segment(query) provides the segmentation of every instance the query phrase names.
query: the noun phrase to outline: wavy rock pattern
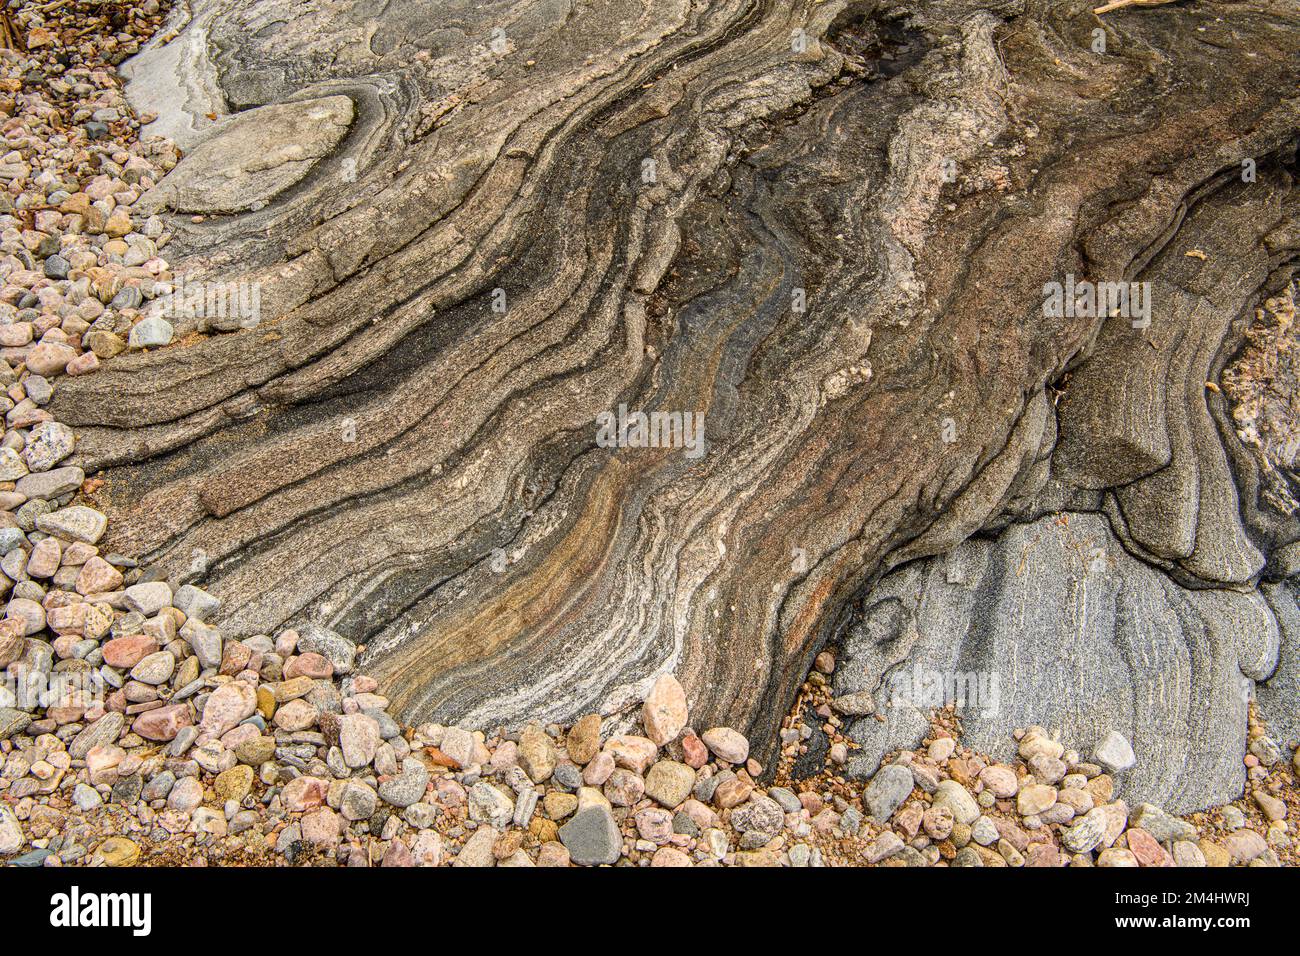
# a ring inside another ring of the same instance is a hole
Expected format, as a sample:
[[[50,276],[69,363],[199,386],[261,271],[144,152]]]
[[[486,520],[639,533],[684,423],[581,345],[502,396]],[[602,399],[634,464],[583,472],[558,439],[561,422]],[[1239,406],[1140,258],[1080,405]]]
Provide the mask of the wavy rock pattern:
[[[261,324],[114,362],[59,389],[55,416],[80,427],[79,465],[104,472],[116,549],[149,556],[179,578],[199,577],[226,602],[225,628],[250,633],[311,619],[368,643],[371,665],[406,716],[490,722],[616,710],[667,668],[682,677],[702,723],[726,721],[768,741],[815,651],[842,626],[855,598],[888,567],[949,550],[983,526],[1078,501],[1113,515],[1128,545],[1181,574],[1241,587],[1257,573],[1267,546],[1293,530],[1233,513],[1232,469],[1195,380],[1217,362],[1241,309],[1294,263],[1297,12],[1287,3],[1195,4],[1095,17],[1073,2],[767,3],[392,2],[346,6],[266,0],[196,0],[176,39],[136,60],[131,96],[160,114],[159,127],[200,145],[175,170],[171,203],[185,210],[208,162],[240,142],[240,111],[347,96],[352,120],[333,152],[309,151],[260,208],[198,222],[173,216],[170,256],[189,276],[260,282]],[[1044,318],[1041,290],[1067,273],[1114,281],[1157,274],[1157,322],[1139,343],[1095,317]],[[705,413],[706,455],[597,445],[595,418],[618,408]],[[1176,238],[1189,228],[1223,239],[1203,260],[1184,259]],[[1103,371],[1137,352],[1150,388]],[[1056,383],[1069,368],[1056,469]],[[1232,187],[1246,156],[1261,170],[1254,188]]]
[[[1217,589],[1187,590],[1120,547],[1103,515],[1065,513],[1010,527],[995,539],[971,539],[946,556],[913,563],[885,577],[871,593],[860,622],[850,631],[835,687],[861,713],[849,730],[864,746],[852,757],[851,772],[872,773],[887,749],[926,735],[930,705],[959,695],[936,698],[929,687],[942,678],[962,697],[967,744],[1009,760],[1013,755],[1007,728],[1037,724],[1061,730],[1063,739],[1091,745],[1117,729],[1132,741],[1139,763],[1121,779],[1121,794],[1188,811],[1237,798],[1245,781],[1246,711],[1254,686],[1276,670],[1281,637],[1265,596]]]

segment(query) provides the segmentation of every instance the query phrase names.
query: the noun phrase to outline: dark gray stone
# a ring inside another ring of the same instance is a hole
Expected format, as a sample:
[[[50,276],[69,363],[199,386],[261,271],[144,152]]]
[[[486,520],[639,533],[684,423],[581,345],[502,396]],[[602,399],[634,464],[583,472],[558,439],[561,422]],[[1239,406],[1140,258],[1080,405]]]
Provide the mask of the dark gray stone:
[[[863,799],[874,820],[879,823],[884,824],[902,804],[911,792],[914,781],[912,773],[906,766],[891,764],[877,772],[864,792]]]
[[[560,840],[569,851],[572,862],[581,865],[607,865],[615,863],[621,854],[622,841],[619,830],[608,808],[601,804],[594,804],[579,810],[570,821],[559,829]]]

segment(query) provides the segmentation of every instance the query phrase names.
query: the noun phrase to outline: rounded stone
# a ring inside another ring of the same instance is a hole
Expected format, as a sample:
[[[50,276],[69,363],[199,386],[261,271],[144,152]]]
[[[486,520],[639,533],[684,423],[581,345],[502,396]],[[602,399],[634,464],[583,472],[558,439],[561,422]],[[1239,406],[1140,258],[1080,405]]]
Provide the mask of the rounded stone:
[[[743,735],[731,728],[723,727],[717,727],[705,731],[701,736],[704,743],[712,753],[720,759],[732,764],[743,764],[747,758],[749,753],[749,742]]]
[[[141,854],[139,846],[129,839],[119,836],[115,836],[107,839],[98,849],[98,854],[103,860],[106,866],[118,868],[135,866],[139,859]]]
[[[254,779],[254,773],[251,766],[241,764],[224,771],[217,776],[213,786],[219,802],[234,801],[239,804],[251,791]]]
[[[684,689],[672,674],[663,674],[656,681],[643,704],[642,721],[647,737],[658,745],[663,746],[676,739],[685,727],[688,719],[688,707]]]
[[[155,686],[165,683],[174,673],[176,665],[176,658],[169,651],[160,651],[150,654],[140,660],[132,669],[130,673],[132,678],[143,683]]]
[[[645,778],[645,795],[668,809],[674,809],[681,805],[690,795],[696,779],[696,772],[684,763],[670,760],[660,760],[651,767]]]

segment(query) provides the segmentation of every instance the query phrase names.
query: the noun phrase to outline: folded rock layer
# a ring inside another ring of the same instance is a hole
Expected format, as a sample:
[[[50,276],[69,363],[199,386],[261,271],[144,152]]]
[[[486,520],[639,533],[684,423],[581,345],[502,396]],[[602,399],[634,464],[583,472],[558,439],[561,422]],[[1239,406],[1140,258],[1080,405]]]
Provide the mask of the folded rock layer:
[[[768,741],[815,652],[841,628],[856,599],[891,565],[948,551],[987,523],[1076,505],[1111,514],[1127,547],[1192,583],[1248,587],[1286,528],[1237,518],[1232,469],[1197,380],[1213,369],[1247,303],[1284,281],[1294,261],[1297,16],[1293,5],[1260,1],[1124,11],[1099,20],[1078,4],[923,0],[919,3],[394,3],[337,9],[267,0],[197,0],[177,37],[135,63],[132,92],[196,144],[157,193],[172,208],[170,261],[190,279],[257,284],[261,312],[252,323],[198,315],[178,327],[184,345],[124,356],[59,388],[54,415],[79,428],[77,465],[102,473],[114,515],[111,546],[203,583],[225,600],[223,626],[238,635],[314,620],[368,645],[369,666],[405,716],[485,724],[618,711],[667,668],[683,679],[702,724],[727,723]],[[1044,287],[1067,277],[1125,281],[1152,270],[1154,323],[1137,340],[1096,314],[1044,315]],[[703,414],[704,451],[602,445],[597,421],[617,409]],[[302,151],[289,150],[262,110],[328,116]],[[1222,647],[1185,672],[1205,689],[1235,653]],[[1178,238],[1186,228],[1223,243],[1187,260]],[[247,195],[214,194],[203,161]],[[1050,478],[1059,415],[1061,479]],[[1243,158],[1258,165],[1256,182],[1240,183]],[[189,210],[241,211],[193,221]],[[248,138],[266,128],[266,156]]]

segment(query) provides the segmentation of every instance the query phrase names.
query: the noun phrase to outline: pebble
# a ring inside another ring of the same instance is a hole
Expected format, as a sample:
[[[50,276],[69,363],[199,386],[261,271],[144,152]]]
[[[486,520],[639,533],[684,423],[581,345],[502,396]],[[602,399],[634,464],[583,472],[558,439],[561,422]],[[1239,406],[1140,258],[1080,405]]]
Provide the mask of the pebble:
[[[956,741],[950,737],[940,737],[932,742],[927,749],[927,755],[932,762],[939,764],[946,762],[954,753],[956,746]]]
[[[1136,758],[1131,745],[1127,738],[1118,732],[1112,730],[1101,739],[1096,745],[1093,752],[1094,760],[1111,773],[1121,772],[1129,769],[1136,765]]]
[[[1266,736],[1259,736],[1252,740],[1247,751],[1255,757],[1264,767],[1272,767],[1281,760],[1281,752],[1276,742]]]
[[[182,728],[192,724],[193,719],[188,706],[184,704],[176,704],[148,711],[139,715],[131,726],[132,732],[148,740],[157,741],[170,741],[177,737]]]
[[[171,343],[174,335],[174,328],[169,322],[159,316],[152,316],[141,321],[131,328],[128,338],[128,347],[132,349],[138,349],[162,347]]]
[[[554,771],[556,763],[556,750],[549,736],[537,724],[531,724],[521,733],[518,745],[518,757],[519,765],[534,783],[542,783],[549,779]]]
[[[754,795],[750,800],[734,809],[730,819],[731,825],[742,833],[754,832],[762,836],[764,843],[779,833],[784,823],[785,815],[780,805],[766,796]]]
[[[521,789],[517,795],[512,816],[512,822],[515,826],[526,828],[532,819],[539,801],[539,795],[535,789]]]
[[[156,775],[142,787],[141,798],[149,802],[161,799],[165,800],[169,795],[176,782],[176,776],[172,771],[164,770]]]
[[[578,720],[569,731],[566,738],[566,749],[571,760],[579,766],[586,766],[600,750],[601,717],[596,714],[588,714]]]
[[[467,769],[474,765],[477,745],[473,734],[458,727],[447,727],[443,733],[439,749],[458,769]]]
[[[690,795],[696,780],[696,771],[683,763],[670,760],[660,760],[651,767],[645,778],[644,787],[644,795],[669,809],[674,809],[681,805]]]
[[[77,355],[76,351],[68,345],[56,342],[47,342],[43,341],[32,348],[26,357],[25,363],[30,370],[40,375],[49,377],[63,372],[66,367]]]
[[[694,866],[688,855],[675,847],[665,846],[659,848],[655,853],[650,864],[652,868],[673,867],[689,867]]]
[[[428,772],[419,761],[408,759],[403,764],[403,771],[401,775],[385,781],[381,781],[378,788],[380,797],[387,803],[400,808],[405,808],[419,801],[423,796],[428,784],[429,776]]]
[[[1263,837],[1252,829],[1241,828],[1234,831],[1225,838],[1224,845],[1233,862],[1238,863],[1247,863],[1261,856],[1267,849],[1267,845]]]
[[[749,753],[749,742],[744,736],[731,728],[719,727],[707,730],[700,736],[708,749],[720,759],[734,765],[744,763]]]
[[[168,808],[184,812],[191,811],[201,804],[203,797],[203,787],[197,777],[181,777],[172,788],[167,799]]]
[[[512,820],[514,809],[514,801],[495,786],[489,783],[481,781],[470,788],[468,794],[468,804],[470,819],[480,823],[485,823],[497,829],[504,829]]]
[[[204,707],[199,727],[201,733],[219,737],[256,712],[256,689],[244,681],[233,681],[222,685],[212,692]],[[308,714],[285,721],[290,725],[286,729],[300,729]],[[304,705],[310,712],[314,720],[314,710]]]
[[[374,760],[381,741],[380,727],[378,721],[368,715],[359,713],[339,716],[337,724],[339,745],[348,768],[357,769],[370,765]]]
[[[151,617],[172,603],[172,589],[165,581],[136,584],[126,588],[124,594],[124,601],[128,609],[139,612],[147,617]]]
[[[651,807],[638,811],[633,818],[639,837],[658,846],[667,842],[673,836],[672,819],[672,814],[662,808]]]
[[[19,452],[11,448],[0,448],[0,481],[14,481],[22,478],[28,474],[29,469]]]
[[[98,849],[98,855],[104,862],[106,866],[118,868],[135,866],[140,857],[140,848],[135,842],[125,837],[115,836],[109,838],[102,843]]]
[[[1038,755],[1043,755],[1054,758],[1060,758],[1064,752],[1064,748],[1062,744],[1048,736],[1042,727],[1033,726],[1027,729],[1021,738],[1018,751],[1023,760],[1027,761]]]
[[[1062,865],[1061,855],[1056,846],[1045,843],[1035,843],[1028,847],[1025,865],[1029,867],[1057,867]]]
[[[878,863],[899,853],[904,847],[903,841],[895,834],[890,831],[886,831],[882,834],[865,849],[863,855],[869,863]]]
[[[683,761],[689,766],[697,770],[703,767],[708,761],[708,748],[700,738],[693,733],[687,732],[680,741],[683,752]]]
[[[23,458],[28,469],[33,472],[46,472],[73,453],[76,444],[73,430],[56,421],[46,421],[35,425],[29,433],[23,452]]]
[[[159,650],[157,642],[147,635],[137,634],[131,636],[111,639],[102,646],[102,653],[105,663],[112,667],[123,669],[131,669],[148,656]]]
[[[68,746],[69,756],[74,759],[84,759],[92,749],[111,744],[117,740],[125,725],[125,716],[118,712],[109,712],[81,730]]]
[[[967,826],[972,825],[981,815],[979,806],[968,791],[959,783],[953,780],[945,780],[938,783],[932,803],[933,806],[944,806],[951,810],[957,823]]]
[[[1253,794],[1253,798],[1266,820],[1271,822],[1285,819],[1287,811],[1286,805],[1282,800],[1267,794],[1262,791],[1257,791]]]
[[[25,841],[23,829],[10,807],[4,804],[0,804],[0,855],[7,855],[17,853]]]
[[[1129,848],[1141,866],[1169,867],[1175,865],[1172,857],[1150,834],[1139,828],[1131,828],[1125,832]]]
[[[1040,814],[1052,807],[1057,801],[1057,791],[1053,787],[1042,784],[1032,784],[1021,789],[1017,797],[1017,808],[1022,816],[1027,816]]]
[[[36,527],[43,532],[91,544],[97,543],[107,529],[107,518],[101,513],[89,507],[77,505],[68,507],[46,514],[39,515],[36,519]]]
[[[223,641],[220,631],[196,621],[187,621],[182,628],[179,635],[187,643],[202,667],[207,668],[219,667],[223,659]]]
[[[1070,827],[1061,833],[1061,844],[1072,853],[1086,853],[1096,848],[1105,838],[1107,827],[1107,814],[1100,808],[1095,808],[1087,813]]]
[[[557,763],[555,770],[550,781],[556,786],[568,791],[576,791],[583,783],[582,770],[572,763]]]
[[[58,570],[62,557],[62,548],[57,539],[51,537],[40,540],[33,548],[27,564],[27,573],[33,578],[48,578],[53,576]]]
[[[564,868],[570,866],[570,856],[566,847],[557,841],[552,840],[542,844],[538,852],[537,867],[555,867]]]
[[[1161,843],[1168,843],[1177,840],[1196,840],[1196,830],[1191,824],[1173,817],[1157,806],[1150,804],[1140,804],[1129,817],[1128,822],[1129,827],[1142,829]]]
[[[578,803],[577,797],[571,794],[557,791],[551,791],[544,796],[543,803],[543,808],[548,818],[557,821],[561,820],[569,816],[577,809]]]
[[[644,773],[656,757],[659,748],[647,738],[634,735],[621,735],[612,738],[605,743],[604,752],[612,757],[616,766],[626,769],[638,775]]]
[[[1182,840],[1173,843],[1173,860],[1175,865],[1179,867],[1205,867],[1207,863],[1205,856],[1198,845],[1190,841]]]
[[[284,787],[281,793],[281,799],[285,808],[292,812],[303,812],[322,805],[326,800],[327,786],[324,780],[311,776],[299,776],[289,781]]]
[[[946,806],[930,806],[924,812],[922,819],[922,824],[926,834],[933,840],[940,841],[946,839],[951,835],[955,821],[952,810]],[[972,828],[972,837],[974,834],[974,828]]]
[[[300,652],[310,652],[319,654],[329,660],[333,666],[336,674],[343,675],[350,674],[354,666],[356,647],[354,643],[336,632],[315,624],[308,623],[300,629],[300,637],[297,645]]]
[[[684,689],[672,674],[663,674],[655,682],[643,705],[642,712],[642,721],[647,737],[660,747],[675,740],[685,728],[688,720],[688,707]]]
[[[130,671],[132,679],[151,685],[160,685],[166,682],[174,673],[176,665],[176,658],[169,651],[160,651],[148,655],[141,659]]]
[[[342,826],[341,818],[330,808],[322,806],[305,813],[300,822],[302,839],[309,844],[324,847],[333,845],[338,839]]]
[[[569,853],[573,863],[581,866],[612,865],[620,857],[622,840],[617,826],[608,808],[595,803],[579,810],[568,823],[559,828],[559,838]]]
[[[601,786],[607,781],[616,768],[614,757],[607,751],[601,751],[587,764],[582,773],[582,781],[589,786]]]
[[[71,799],[73,804],[80,810],[85,812],[101,806],[103,802],[102,798],[96,790],[84,783],[78,783],[73,790]]]
[[[802,805],[796,795],[790,789],[783,787],[773,787],[768,791],[768,795],[778,803],[786,813],[797,813],[802,809]]]
[[[254,773],[252,767],[245,765],[237,765],[218,774],[214,783],[214,789],[219,801],[223,803],[227,801],[242,802],[251,791],[254,779]]]
[[[174,606],[185,614],[187,618],[193,619],[201,622],[205,621],[221,607],[221,600],[190,584],[186,584],[178,588],[173,596]]]
[[[489,828],[483,828],[478,830],[469,838],[461,849],[453,863],[457,867],[494,867],[496,863],[493,847],[495,840],[494,831]]]
[[[1096,865],[1100,867],[1117,867],[1134,868],[1140,866],[1136,858],[1128,849],[1111,847],[1104,850],[1099,854]]]
[[[77,490],[85,482],[85,475],[81,468],[73,466],[66,466],[29,474],[18,479],[14,490],[29,499],[52,499]]]
[[[971,827],[971,837],[974,841],[982,846],[990,846],[997,842],[1000,838],[999,832],[991,819],[986,816],[980,816]],[[940,809],[947,809],[946,806]]]
[[[611,773],[603,788],[603,793],[610,803],[622,807],[630,807],[636,804],[643,796],[645,792],[645,785],[644,780],[639,774],[624,768],[618,768]]]
[[[891,764],[879,770],[868,785],[863,794],[863,800],[876,823],[885,823],[903,803],[912,791],[914,780],[912,772],[908,767],[898,764]]]

